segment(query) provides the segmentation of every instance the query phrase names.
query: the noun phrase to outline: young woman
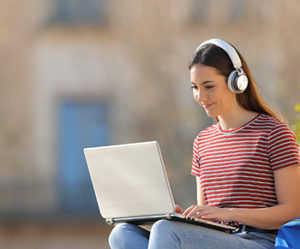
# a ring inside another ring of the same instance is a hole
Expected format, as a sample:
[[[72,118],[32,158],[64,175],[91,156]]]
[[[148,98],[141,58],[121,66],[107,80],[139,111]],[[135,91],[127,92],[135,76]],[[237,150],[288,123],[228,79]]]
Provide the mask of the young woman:
[[[200,249],[204,248],[223,249],[266,249],[273,248],[277,229],[288,221],[300,216],[300,167],[299,148],[296,142],[295,137],[286,124],[271,110],[262,101],[256,89],[254,80],[243,58],[232,45],[222,40],[216,39],[211,39],[199,45],[190,62],[189,67],[194,99],[204,108],[208,116],[216,120],[216,124],[200,132],[194,142],[192,173],[197,178],[197,204],[191,206],[184,211],[181,207],[177,206],[175,211],[193,217],[226,223],[237,227],[236,231],[230,234],[198,226],[173,221],[161,220],[155,223],[149,232],[131,224],[121,224],[115,227],[110,236],[109,241],[111,249]]]

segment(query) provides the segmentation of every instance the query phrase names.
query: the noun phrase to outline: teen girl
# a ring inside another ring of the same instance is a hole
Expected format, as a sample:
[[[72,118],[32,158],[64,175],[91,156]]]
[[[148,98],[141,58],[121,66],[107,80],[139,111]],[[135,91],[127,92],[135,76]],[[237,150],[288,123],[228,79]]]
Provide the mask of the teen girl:
[[[191,206],[184,211],[181,207],[177,206],[175,211],[190,216],[226,223],[237,227],[236,231],[230,234],[198,226],[173,221],[161,220],[155,223],[150,232],[131,224],[121,224],[115,227],[110,236],[109,241],[111,249],[221,249],[266,249],[273,248],[277,229],[288,221],[300,216],[300,167],[299,149],[294,135],[285,123],[269,108],[262,101],[256,89],[255,82],[245,61],[238,51],[231,45],[223,40],[211,39],[199,45],[189,63],[190,77],[195,101],[204,108],[208,116],[216,120],[216,124],[200,132],[194,141],[192,173],[197,178],[197,204]]]

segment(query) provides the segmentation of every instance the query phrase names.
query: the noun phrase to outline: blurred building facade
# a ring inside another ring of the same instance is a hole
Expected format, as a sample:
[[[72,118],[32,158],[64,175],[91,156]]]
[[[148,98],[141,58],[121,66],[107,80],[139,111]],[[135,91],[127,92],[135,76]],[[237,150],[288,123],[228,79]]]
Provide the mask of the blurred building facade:
[[[22,1],[2,0],[0,10],[0,72],[1,92],[0,153],[1,157],[0,180],[0,214],[2,219],[22,219],[31,218],[44,219],[48,217],[88,219],[98,217],[98,212],[82,151],[83,147],[153,140],[160,141],[176,201],[185,207],[195,199],[194,179],[189,174],[191,163],[193,139],[199,131],[212,123],[193,101],[189,87],[188,60],[199,43],[214,36],[230,41],[242,52],[261,87],[261,93],[269,103],[279,109],[290,123],[294,122],[293,106],[300,99],[299,79],[300,37],[297,32],[300,22],[298,15],[300,4],[295,0],[284,2],[278,1],[271,4],[267,0],[257,1],[223,0],[217,3],[207,0],[170,1],[146,0],[109,1],[99,0],[32,0]]]

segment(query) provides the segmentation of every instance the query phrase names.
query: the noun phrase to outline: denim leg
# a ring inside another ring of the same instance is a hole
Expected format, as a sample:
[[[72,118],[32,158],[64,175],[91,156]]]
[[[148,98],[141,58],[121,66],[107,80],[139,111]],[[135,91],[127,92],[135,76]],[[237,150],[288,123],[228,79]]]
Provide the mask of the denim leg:
[[[242,238],[219,231],[203,227],[180,222],[165,220],[160,220],[153,225],[150,236],[148,249],[217,249],[263,249],[272,248],[272,243],[270,242],[269,244],[259,243],[254,238],[250,239],[249,236],[247,238]]]
[[[248,232],[247,231],[243,232],[235,234],[233,235],[235,236],[246,239],[250,241],[253,241],[257,243],[262,246],[266,249],[274,249],[275,239],[275,235],[270,233],[249,232]]]
[[[109,244],[111,249],[146,249],[148,248],[148,244],[149,232],[137,226],[132,224],[122,223],[114,227],[109,237]]]
[[[180,234],[177,227],[177,223],[175,222],[170,221],[162,219],[162,220],[155,222],[151,229],[151,231],[149,239],[149,245],[148,249],[159,249],[157,248],[164,249],[177,249],[181,248],[181,241]]]

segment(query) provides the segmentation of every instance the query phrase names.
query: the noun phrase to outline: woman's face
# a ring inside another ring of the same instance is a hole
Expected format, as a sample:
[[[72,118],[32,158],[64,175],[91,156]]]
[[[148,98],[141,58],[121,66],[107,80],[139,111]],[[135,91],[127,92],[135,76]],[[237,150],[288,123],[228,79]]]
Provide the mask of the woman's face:
[[[235,94],[231,92],[227,86],[226,79],[224,76],[219,74],[217,70],[213,67],[200,64],[194,64],[190,70],[190,76],[193,92],[194,99],[204,108],[208,116],[215,118],[223,115],[231,109],[233,105],[237,103],[235,96]]]

